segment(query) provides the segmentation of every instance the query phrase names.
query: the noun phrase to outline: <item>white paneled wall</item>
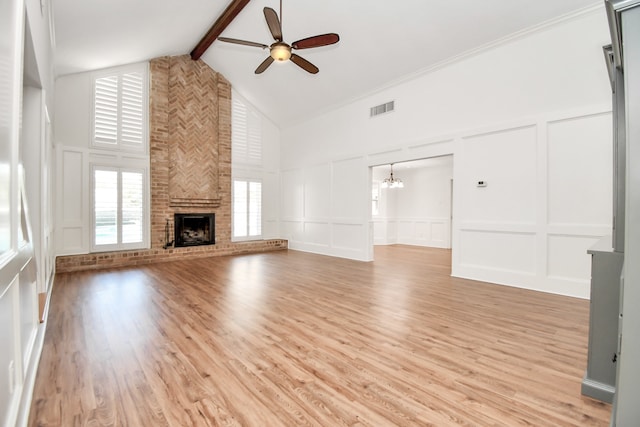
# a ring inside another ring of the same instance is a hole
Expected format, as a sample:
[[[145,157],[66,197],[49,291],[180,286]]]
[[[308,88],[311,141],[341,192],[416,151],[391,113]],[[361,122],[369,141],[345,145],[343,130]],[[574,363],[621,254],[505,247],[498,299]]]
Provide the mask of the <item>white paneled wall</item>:
[[[378,92],[282,130],[282,178],[281,229],[291,248],[370,261],[374,242],[422,244],[428,238],[446,240],[446,215],[406,215],[389,209],[372,218],[370,166],[453,154],[452,275],[584,298],[589,298],[589,258],[585,250],[600,237],[611,233],[611,158],[612,154],[610,88],[601,48],[610,42],[604,8],[598,8],[516,37],[490,49],[451,62],[414,78],[387,86]],[[394,99],[395,113],[369,119],[368,107]],[[325,201],[332,207],[327,217]]]
[[[370,245],[399,243],[447,248],[453,246],[452,269],[455,276],[587,298],[589,294],[590,260],[587,249],[611,230],[612,169],[611,113],[606,111],[583,113],[567,112],[519,121],[512,124],[453,136],[449,145],[439,145],[432,155],[453,154],[454,171],[444,169],[428,174],[428,168],[394,173],[405,181],[405,189],[381,191],[380,216],[369,219],[371,184],[366,181],[369,159],[365,156],[282,172],[283,205],[283,237],[290,240],[290,248],[362,260],[371,260]],[[420,174],[428,180],[446,182],[453,176],[453,231],[447,213],[449,186],[441,190],[439,205],[429,208],[421,197]],[[478,186],[478,181],[486,182],[486,186]]]
[[[148,149],[130,152],[124,150],[96,148],[92,146],[92,128],[91,113],[93,109],[93,82],[94,72],[85,72],[59,77],[56,81],[56,113],[55,117],[56,161],[56,193],[60,195],[56,200],[56,229],[55,233],[56,255],[69,255],[89,253],[91,249],[90,186],[90,164],[115,166],[116,165],[148,170],[149,166]]]
[[[333,162],[313,165],[303,171],[298,169],[286,170],[281,173],[283,202],[281,207],[282,221],[281,227],[282,237],[289,240],[289,248],[362,260],[370,259],[368,213],[370,199],[367,194],[359,190],[368,186],[369,174],[364,158],[351,158]]]
[[[612,144],[610,111],[575,114],[570,113],[547,116],[511,127],[460,137],[456,158],[456,190],[454,203],[461,208],[453,211],[458,224],[454,229],[454,248],[453,275],[580,297],[589,298],[590,256],[585,251],[601,237],[611,232],[612,204]],[[487,187],[477,187],[479,180],[486,181]]]
[[[57,169],[59,176],[57,193],[61,195],[57,205],[58,218],[57,229],[59,234],[56,239],[58,255],[85,253],[89,245],[89,214],[85,206],[89,196],[89,181],[88,170],[84,167],[86,163],[87,150],[67,148],[61,145],[57,145],[58,152],[56,157],[58,161]]]
[[[536,227],[538,215],[537,206],[538,183],[544,184],[537,175],[538,157],[537,127],[532,123],[512,128],[490,130],[486,132],[464,136],[460,139],[459,150],[456,157],[458,174],[455,180],[460,209],[454,212],[458,221],[458,234],[459,249],[456,253],[454,274],[465,277],[485,279],[501,283],[521,284],[528,287],[536,273]],[[483,181],[487,187],[478,186],[479,181]]]
[[[450,248],[450,222],[449,218],[408,218],[397,221],[397,243],[402,244],[444,248]]]
[[[0,426],[27,425],[35,377],[43,343],[46,325],[39,322],[39,293],[44,302],[52,287],[53,273],[53,257],[50,251],[51,203],[54,197],[49,184],[52,163],[51,128],[47,111],[52,111],[53,87],[53,44],[49,37],[51,28],[51,7],[36,0],[15,0],[3,3],[0,17],[0,109],[0,213]]]
[[[607,113],[552,121],[548,123],[547,133],[548,145],[548,184],[549,188],[548,219],[549,225],[558,229],[593,227],[596,234],[602,234],[602,227],[609,228],[613,209],[610,204],[599,204],[598,202],[610,196],[612,185],[612,176],[611,169],[594,167],[601,160],[611,160],[611,147],[600,142],[611,140],[611,115]],[[576,209],[575,206],[591,206],[591,209]]]
[[[463,137],[456,159],[463,166],[459,170],[459,178],[456,182],[463,194],[460,207],[462,212],[473,212],[473,215],[465,215],[465,219],[462,223],[463,227],[469,226],[469,221],[480,226],[492,223],[512,224],[516,227],[531,226],[536,223],[537,143],[536,126],[527,126],[522,128],[497,130],[484,134]],[[487,187],[477,187],[479,181],[486,183]]]
[[[280,186],[280,179],[278,171],[267,171],[262,173],[263,185],[263,197],[262,206],[263,222],[262,235],[264,239],[268,239],[279,238],[280,234],[279,229],[279,216],[280,200],[279,196]]]

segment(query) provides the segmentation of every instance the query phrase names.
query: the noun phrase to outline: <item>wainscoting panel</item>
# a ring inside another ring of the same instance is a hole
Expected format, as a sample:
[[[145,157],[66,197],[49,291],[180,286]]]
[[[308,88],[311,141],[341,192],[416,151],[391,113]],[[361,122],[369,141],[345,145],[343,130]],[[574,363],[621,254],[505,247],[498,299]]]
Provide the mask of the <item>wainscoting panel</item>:
[[[412,218],[414,219],[401,218],[396,221],[397,227],[397,243],[402,244],[443,248],[450,248],[450,221],[445,218]]]
[[[479,135],[462,138],[463,155],[459,179],[454,179],[458,183],[457,188],[462,193],[460,210],[465,220],[501,222],[536,222],[537,162],[537,128],[532,126],[512,128]],[[478,181],[483,181],[487,186],[478,186]]]
[[[384,218],[375,218],[372,220],[373,230],[374,245],[385,245],[394,244],[398,243],[397,238],[398,240],[398,225],[396,219]]]
[[[280,199],[279,195],[280,187],[280,178],[278,172],[264,172],[262,176],[263,182],[263,194],[265,195],[262,200],[263,230],[263,238],[267,239],[278,238],[280,237],[279,226],[279,221]]]
[[[575,281],[588,284],[591,272],[591,256],[586,251],[597,242],[601,238],[590,236],[549,235],[547,249],[547,275],[552,278]]]
[[[361,252],[363,239],[366,237],[364,227],[362,224],[356,224],[334,223],[332,226],[332,245],[335,249]]]
[[[279,238],[280,234],[279,229],[279,221],[276,219],[263,219],[263,224],[262,233],[263,239],[274,239]]]
[[[329,216],[330,208],[330,193],[331,189],[330,180],[330,164],[323,164],[314,166],[305,170],[304,193],[304,209],[305,217],[310,218],[325,218]]]
[[[2,321],[0,323],[0,342],[2,342],[2,350],[0,354],[0,395],[0,414],[8,414],[12,408],[16,408],[19,401],[22,381],[21,365],[19,357],[18,319],[19,305],[15,304],[18,288],[18,276],[5,287],[6,283],[0,283],[0,290],[5,290],[0,295],[0,312]]]
[[[337,218],[361,221],[366,218],[368,213],[365,209],[370,209],[370,198],[368,193],[362,190],[367,189],[369,177],[367,168],[363,156],[358,158],[348,159],[332,163],[331,190],[332,197],[331,208],[331,215],[333,219]]]
[[[328,222],[317,222],[305,221],[304,226],[304,242],[314,245],[318,245],[327,247],[330,243],[330,227]]]
[[[84,193],[84,189],[82,183],[89,177],[83,176],[83,152],[79,151],[63,150],[62,157],[61,172],[63,176],[62,181],[64,188],[62,195],[64,201],[62,204],[62,218],[65,223],[82,221],[83,206],[83,202],[87,196]]]
[[[286,170],[281,172],[281,194],[286,195],[286,197],[282,197],[281,210],[281,218],[288,219],[294,219],[302,218],[304,214],[304,182],[302,169],[294,169],[292,170]]]
[[[82,253],[83,249],[84,233],[85,230],[81,227],[63,227],[61,232],[62,236],[62,244],[65,249],[65,253]]]
[[[56,214],[56,230],[57,236],[55,240],[57,246],[56,255],[68,255],[84,253],[88,252],[89,242],[89,220],[88,216],[89,198],[89,173],[85,156],[88,156],[88,150],[59,146],[57,153],[57,181],[58,185],[57,192],[61,197],[57,199]]]
[[[611,113],[600,114],[555,121],[548,124],[548,219],[549,225],[562,224],[610,225],[612,216],[612,203],[602,203],[601,200],[610,200],[612,196],[612,148]],[[581,167],[575,167],[576,162]]]
[[[531,233],[505,232],[494,232],[470,230],[461,230],[460,267],[473,267],[477,269],[497,270],[519,274],[534,275],[536,271],[536,249],[535,234]]]
[[[284,220],[280,222],[280,229],[282,238],[289,241],[290,247],[295,244],[299,242],[303,241],[304,229],[304,225],[301,220],[297,221],[293,220]]]
[[[448,219],[444,219],[440,221],[435,220],[430,223],[430,231],[431,241],[435,244],[440,244],[444,247],[450,248],[450,222]]]

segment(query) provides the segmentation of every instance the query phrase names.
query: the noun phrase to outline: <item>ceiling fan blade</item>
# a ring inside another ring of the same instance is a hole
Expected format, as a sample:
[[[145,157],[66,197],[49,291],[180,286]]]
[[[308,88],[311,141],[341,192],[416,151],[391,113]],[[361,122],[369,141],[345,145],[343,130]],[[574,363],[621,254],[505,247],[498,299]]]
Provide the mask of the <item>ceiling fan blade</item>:
[[[282,32],[281,28],[281,24],[277,14],[272,8],[266,7],[263,10],[265,18],[271,33],[274,39],[280,42],[283,40]]]
[[[255,74],[260,74],[264,72],[274,61],[274,59],[270,56],[269,56],[255,69]]]
[[[312,74],[315,74],[319,72],[319,69],[314,65],[305,59],[297,55],[292,53],[290,60],[306,71]]]
[[[268,45],[260,43],[243,40],[236,39],[223,37],[218,37],[217,40],[228,43],[232,43],[237,44],[250,46],[259,47],[264,49],[269,47]]]
[[[295,49],[304,49],[317,47],[329,45],[337,43],[340,39],[338,34],[334,33],[329,33],[327,34],[319,35],[302,39],[292,43],[291,47]]]

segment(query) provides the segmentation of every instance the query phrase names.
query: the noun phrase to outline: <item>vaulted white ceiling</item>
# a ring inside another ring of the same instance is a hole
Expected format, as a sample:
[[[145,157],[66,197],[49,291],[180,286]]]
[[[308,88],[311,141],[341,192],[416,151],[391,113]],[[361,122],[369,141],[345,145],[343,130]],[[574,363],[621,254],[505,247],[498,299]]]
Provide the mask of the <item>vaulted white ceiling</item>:
[[[600,7],[602,2],[591,0],[463,0],[452,1],[431,0],[283,0],[283,36],[287,43],[310,36],[331,32],[339,33],[341,40],[337,45],[296,51],[321,69],[317,75],[310,75],[292,63],[275,63],[260,76],[253,71],[268,56],[268,51],[259,48],[215,42],[201,58],[224,75],[238,91],[281,128],[377,90],[388,84],[416,74],[446,60],[469,52],[516,33],[585,8]],[[188,54],[227,6],[227,1],[195,0],[53,0],[56,44],[56,73],[60,75],[146,60],[159,56]],[[223,36],[268,44],[273,42],[261,10],[267,6],[279,11],[278,0],[252,0],[224,32]]]

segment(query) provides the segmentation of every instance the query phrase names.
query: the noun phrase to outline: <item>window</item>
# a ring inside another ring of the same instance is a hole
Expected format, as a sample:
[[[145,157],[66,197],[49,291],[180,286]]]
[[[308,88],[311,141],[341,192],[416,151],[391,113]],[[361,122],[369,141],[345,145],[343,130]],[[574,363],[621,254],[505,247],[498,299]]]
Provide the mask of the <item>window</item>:
[[[147,69],[139,65],[134,67],[127,67],[96,76],[94,80],[94,106],[93,129],[93,147],[108,148],[117,148],[136,151],[142,151],[146,148],[147,128]]]
[[[91,220],[91,252],[149,248],[149,196],[148,173],[149,169],[148,146],[148,63],[142,63],[100,71],[93,74],[93,83],[92,150],[89,159],[91,186],[90,216]],[[106,158],[99,161],[108,163],[92,163],[91,159]],[[107,157],[100,150],[110,150]]]
[[[232,159],[235,164],[262,165],[262,138],[261,140],[262,126],[261,117],[259,113],[252,108],[247,102],[234,92],[232,103]]]
[[[0,148],[0,255],[10,249],[11,245],[11,186],[11,154],[10,145],[6,143],[6,147]]]
[[[92,187],[93,215],[92,222],[93,226],[92,247],[93,251],[100,251],[124,249],[137,249],[147,247],[147,237],[145,190],[145,171],[112,167],[94,166],[92,172]]]
[[[261,211],[262,205],[262,183],[258,181],[244,180],[233,180],[233,236],[234,240],[248,240],[260,238],[262,233],[262,215]]]

